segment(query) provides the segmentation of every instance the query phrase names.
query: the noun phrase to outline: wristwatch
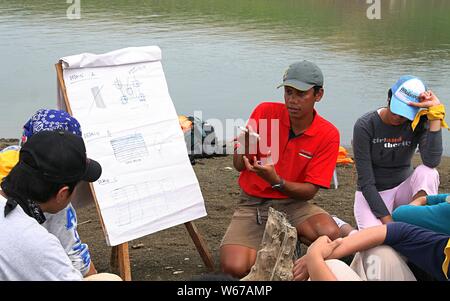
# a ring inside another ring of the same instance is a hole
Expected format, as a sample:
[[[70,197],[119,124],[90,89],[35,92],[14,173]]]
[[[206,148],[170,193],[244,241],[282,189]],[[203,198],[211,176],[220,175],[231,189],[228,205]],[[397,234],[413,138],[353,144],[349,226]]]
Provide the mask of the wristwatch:
[[[284,187],[285,182],[280,176],[280,182],[276,184],[272,185],[272,188],[278,190],[282,190]]]

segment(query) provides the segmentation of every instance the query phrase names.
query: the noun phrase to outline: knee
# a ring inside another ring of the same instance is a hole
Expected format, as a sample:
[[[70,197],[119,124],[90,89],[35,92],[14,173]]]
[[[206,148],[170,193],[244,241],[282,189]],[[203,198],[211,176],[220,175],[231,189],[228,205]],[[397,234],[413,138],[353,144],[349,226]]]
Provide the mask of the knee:
[[[338,226],[334,223],[328,223],[323,225],[317,229],[317,237],[323,236],[324,235],[328,236],[331,240],[334,240],[340,237],[340,231]]]
[[[220,264],[222,272],[236,278],[242,278],[248,274],[253,263],[249,257],[249,254],[247,254],[238,248],[237,250],[235,246],[223,246],[220,250]]]
[[[315,225],[314,230],[316,237],[316,239],[321,236],[327,235],[331,240],[334,240],[340,237],[340,230],[336,223],[330,218],[329,220],[325,219]]]
[[[421,164],[415,168],[414,173],[421,176],[422,177],[428,178],[439,179],[439,174],[436,168],[432,168],[427,166],[423,164]]]
[[[319,217],[315,217],[307,221],[300,225],[297,229],[299,236],[307,239],[311,243],[321,236],[327,235],[332,240],[336,239],[340,237],[340,232],[339,228],[332,218],[327,215],[322,215]]]
[[[241,261],[242,262],[230,260],[222,260],[221,263],[221,271],[226,274],[236,278],[242,278],[246,276],[249,272],[249,268],[247,264]]]

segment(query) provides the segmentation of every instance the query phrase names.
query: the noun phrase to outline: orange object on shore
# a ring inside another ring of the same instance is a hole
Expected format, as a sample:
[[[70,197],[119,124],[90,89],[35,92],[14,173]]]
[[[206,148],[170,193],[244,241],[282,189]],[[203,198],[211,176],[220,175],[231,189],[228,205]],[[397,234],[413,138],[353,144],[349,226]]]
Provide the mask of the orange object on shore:
[[[187,117],[183,115],[179,115],[178,117],[180,125],[184,133],[190,130],[191,129],[193,124],[192,121],[189,120],[188,117]]]
[[[340,146],[339,149],[337,161],[337,164],[353,164],[354,162],[352,158],[348,157],[348,152],[344,147]]]

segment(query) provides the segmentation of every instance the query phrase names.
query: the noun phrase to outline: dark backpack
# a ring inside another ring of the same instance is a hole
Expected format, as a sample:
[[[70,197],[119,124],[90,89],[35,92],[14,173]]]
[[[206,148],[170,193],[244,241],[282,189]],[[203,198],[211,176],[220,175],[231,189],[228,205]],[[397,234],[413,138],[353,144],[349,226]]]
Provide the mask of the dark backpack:
[[[184,133],[185,142],[188,152],[189,157],[191,164],[195,164],[195,159],[200,158],[209,158],[218,155],[224,155],[223,146],[219,151],[217,137],[214,128],[211,124],[207,123],[196,117],[189,116],[188,119],[192,122],[192,126],[190,130]]]

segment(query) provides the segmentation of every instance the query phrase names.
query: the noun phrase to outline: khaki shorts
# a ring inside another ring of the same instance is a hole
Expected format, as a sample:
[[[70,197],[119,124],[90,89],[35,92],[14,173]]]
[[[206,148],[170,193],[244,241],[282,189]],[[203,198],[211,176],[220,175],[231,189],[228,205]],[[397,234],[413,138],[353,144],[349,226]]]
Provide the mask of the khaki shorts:
[[[287,218],[292,226],[296,227],[314,215],[328,213],[319,207],[306,201],[300,201],[292,199],[268,199],[253,197],[241,192],[240,200],[237,208],[234,213],[230,224],[221,242],[221,246],[229,244],[245,246],[259,251],[268,216],[268,211],[270,207],[286,214]],[[260,219],[260,223],[258,223],[258,218],[257,211],[259,211]]]

